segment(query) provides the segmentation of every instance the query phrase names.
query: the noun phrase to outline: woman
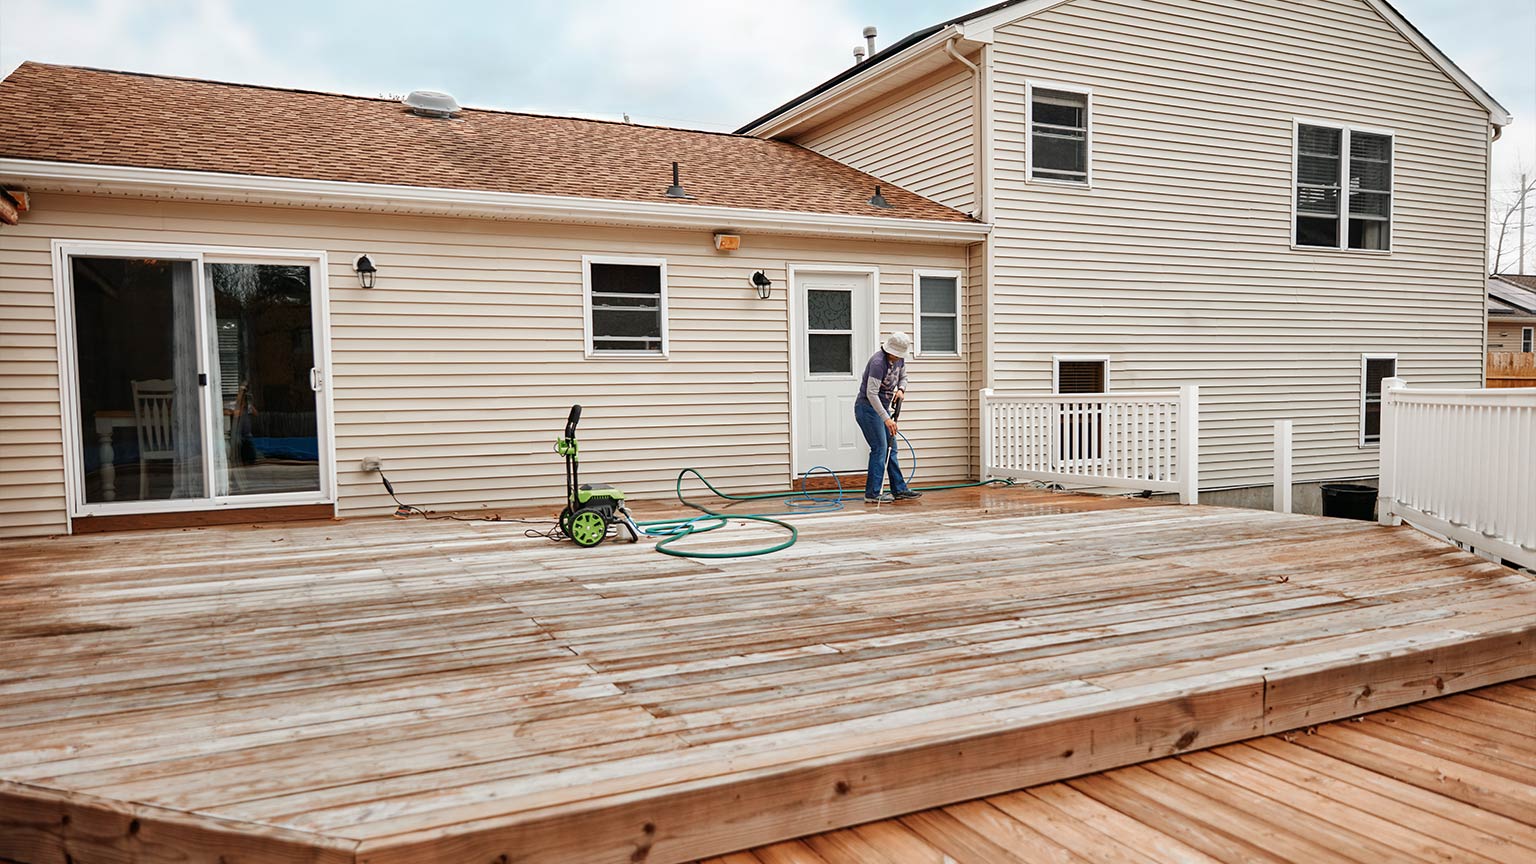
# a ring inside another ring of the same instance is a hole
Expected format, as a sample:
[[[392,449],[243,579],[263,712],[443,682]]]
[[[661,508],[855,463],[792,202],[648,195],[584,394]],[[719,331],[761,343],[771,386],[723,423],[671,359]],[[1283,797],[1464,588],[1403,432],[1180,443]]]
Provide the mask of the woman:
[[[854,405],[855,418],[870,448],[865,495],[865,504],[878,504],[920,498],[921,494],[910,489],[900,470],[896,445],[897,422],[891,415],[892,402],[903,398],[907,382],[905,359],[911,349],[911,339],[906,333],[894,332],[870,359],[863,374]],[[892,494],[881,493],[886,473],[890,475]]]

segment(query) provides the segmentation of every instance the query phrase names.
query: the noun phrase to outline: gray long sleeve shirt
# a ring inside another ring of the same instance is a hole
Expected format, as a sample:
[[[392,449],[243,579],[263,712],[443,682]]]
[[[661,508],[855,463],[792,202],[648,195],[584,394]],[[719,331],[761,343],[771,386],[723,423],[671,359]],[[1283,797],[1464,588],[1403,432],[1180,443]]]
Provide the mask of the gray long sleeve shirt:
[[[868,402],[884,420],[890,418],[889,410],[895,391],[906,389],[908,380],[904,360],[898,359],[893,362],[889,360],[884,350],[877,350],[866,365],[856,399]]]

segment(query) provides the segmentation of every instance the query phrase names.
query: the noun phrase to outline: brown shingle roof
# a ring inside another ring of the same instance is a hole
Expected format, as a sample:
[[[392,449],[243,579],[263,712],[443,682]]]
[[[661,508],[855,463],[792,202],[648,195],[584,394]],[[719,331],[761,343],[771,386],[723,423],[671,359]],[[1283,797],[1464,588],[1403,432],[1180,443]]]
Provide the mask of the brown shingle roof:
[[[27,62],[0,83],[0,157],[325,180],[734,207],[767,210],[963,222],[971,217],[795,145],[743,136],[591,120],[471,109],[450,120],[420,118],[395,101],[43,64]],[[681,162],[682,184],[695,200],[665,199],[672,161]],[[884,211],[867,204],[878,182],[892,208]]]

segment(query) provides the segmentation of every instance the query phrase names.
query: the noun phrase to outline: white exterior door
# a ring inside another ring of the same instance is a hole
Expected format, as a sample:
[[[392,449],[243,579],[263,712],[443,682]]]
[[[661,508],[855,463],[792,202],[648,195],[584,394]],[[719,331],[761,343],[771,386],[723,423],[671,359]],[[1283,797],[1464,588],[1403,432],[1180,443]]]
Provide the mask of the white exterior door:
[[[806,269],[792,273],[792,373],[795,385],[794,414],[795,446],[793,471],[798,474],[820,466],[835,472],[863,471],[867,466],[868,448],[853,416],[853,403],[863,370],[878,341],[876,273],[871,269],[821,271]]]

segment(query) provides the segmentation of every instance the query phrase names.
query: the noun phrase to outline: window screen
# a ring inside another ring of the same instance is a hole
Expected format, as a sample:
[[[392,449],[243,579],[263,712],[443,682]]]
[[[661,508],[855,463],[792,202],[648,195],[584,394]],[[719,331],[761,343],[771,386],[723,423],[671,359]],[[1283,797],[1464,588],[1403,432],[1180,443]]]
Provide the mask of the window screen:
[[[1030,173],[1033,178],[1086,183],[1088,179],[1088,147],[1089,119],[1088,98],[1085,94],[1034,88],[1031,92],[1030,119]]]
[[[845,289],[807,289],[806,294],[807,314],[808,366],[810,374],[827,375],[851,375],[853,371],[852,341],[853,335],[853,292]]]
[[[1296,245],[1337,247],[1339,243],[1339,217],[1342,152],[1342,130],[1302,125],[1298,130]]]
[[[958,280],[951,276],[920,276],[919,281],[919,353],[928,355],[959,354]]]
[[[1384,379],[1394,377],[1396,373],[1396,360],[1392,358],[1366,358],[1364,370],[1365,378],[1362,411],[1362,442],[1367,443],[1375,443],[1380,441],[1381,409],[1383,387],[1382,383]]]
[[[1353,249],[1384,250],[1389,248],[1388,240],[1390,224],[1392,184],[1392,139],[1387,136],[1353,131],[1350,136],[1349,179],[1349,247]]]
[[[1061,394],[1096,394],[1106,392],[1107,374],[1105,361],[1060,360],[1057,366],[1057,392]]]
[[[1294,243],[1298,246],[1386,251],[1390,248],[1392,202],[1393,138],[1386,135],[1333,127],[1302,124],[1297,127],[1296,156],[1296,215]]]
[[[662,284],[661,267],[657,265],[594,263],[590,267],[590,290],[592,349],[593,353],[628,352],[661,353],[663,349]]]

